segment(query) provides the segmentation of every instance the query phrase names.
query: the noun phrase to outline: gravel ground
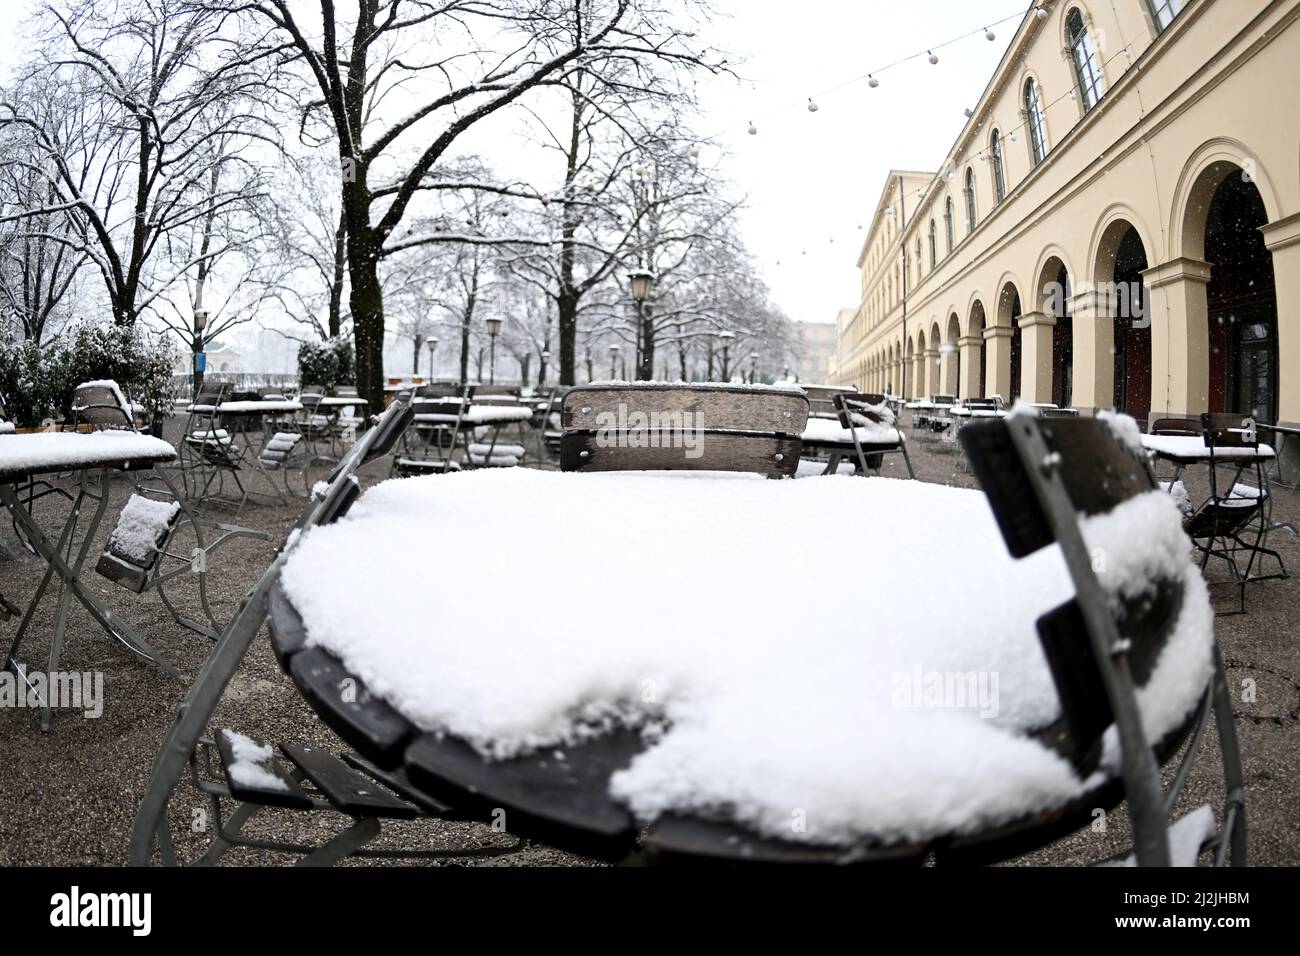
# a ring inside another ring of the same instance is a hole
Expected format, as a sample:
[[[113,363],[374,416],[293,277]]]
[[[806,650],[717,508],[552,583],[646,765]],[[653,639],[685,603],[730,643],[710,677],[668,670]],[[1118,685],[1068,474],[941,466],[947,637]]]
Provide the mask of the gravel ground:
[[[120,865],[125,862],[131,821],[146,786],[152,758],[186,687],[155,668],[146,666],[109,641],[80,608],[73,605],[63,655],[63,670],[103,671],[105,706],[98,720],[69,711],[57,713],[52,733],[41,734],[36,710],[0,708],[0,865]],[[1300,617],[1300,590],[1293,579],[1261,582],[1248,589],[1248,615],[1220,616],[1218,629],[1236,705],[1236,725],[1245,764],[1251,862],[1258,865],[1300,865],[1300,650],[1295,623]],[[228,726],[263,740],[311,742],[336,752],[346,749],[306,706],[275,661],[267,640],[256,640],[217,710],[210,730]],[[235,510],[213,505],[209,516],[269,533],[271,540],[238,539],[217,555],[208,587],[215,615],[224,621],[273,556],[275,547],[299,513],[300,505],[259,503]],[[211,645],[206,639],[176,625],[154,593],[138,598],[91,571],[85,581],[187,675],[196,675]],[[371,847],[442,849],[497,846],[510,841],[484,825],[423,821],[389,824]],[[1128,830],[1122,805],[1106,821],[1015,862],[1039,865],[1075,865],[1108,856],[1124,847]],[[250,835],[318,842],[347,825],[344,817],[326,811],[308,815],[271,810],[245,828]],[[0,529],[0,545],[19,557],[0,561],[0,590],[16,603],[25,604],[44,570],[41,562],[21,551],[6,521]],[[921,480],[975,487],[949,445],[919,437],[911,443],[913,463]],[[1216,764],[1217,741],[1211,731],[1176,812],[1181,814],[1207,801],[1221,808],[1222,782]],[[186,783],[171,803],[179,854],[190,855],[202,845],[201,816],[208,804]],[[476,859],[462,856],[423,862],[433,865],[583,865],[591,862],[545,846],[533,845],[514,855]],[[33,669],[44,670],[55,601],[47,596],[18,657]],[[112,482],[110,510],[91,553],[89,568],[131,486],[120,478]],[[293,860],[284,854],[242,849],[226,854],[227,863],[283,865]],[[1275,494],[1275,518],[1300,525],[1300,495],[1279,488]],[[1292,568],[1300,568],[1300,540],[1280,532],[1270,539]],[[197,614],[197,588],[187,575],[174,591],[182,611]],[[43,500],[36,513],[45,528],[57,527],[65,512],[59,504]],[[388,464],[381,460],[362,471],[366,483],[387,477]],[[0,643],[7,644],[18,623],[0,623]],[[1230,588],[1214,588],[1223,608],[1231,606]],[[902,474],[897,455],[887,462],[885,474]],[[1257,688],[1253,702],[1242,699],[1248,680]]]

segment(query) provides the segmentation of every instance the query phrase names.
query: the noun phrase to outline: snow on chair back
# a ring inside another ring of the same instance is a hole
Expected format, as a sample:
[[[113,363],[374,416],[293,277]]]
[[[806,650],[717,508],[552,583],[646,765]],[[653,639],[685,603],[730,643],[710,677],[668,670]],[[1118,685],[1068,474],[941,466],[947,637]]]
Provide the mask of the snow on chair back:
[[[75,388],[71,410],[75,424],[88,426],[93,429],[105,428],[135,430],[130,408],[115,381],[106,380],[84,383]]]
[[[182,513],[180,503],[155,500],[138,494],[132,494],[122,509],[116,525],[96,566],[96,572],[137,594],[144,592],[151,571],[156,566],[167,540],[173,532]]]
[[[1110,632],[1100,644],[1111,649],[1123,635],[1126,665],[1137,687],[1146,683],[1157,655],[1172,632],[1183,600],[1182,580],[1172,577],[1129,583],[1142,598],[1109,599],[1102,591],[1077,527],[1078,517],[1103,515],[1132,498],[1149,492],[1159,494],[1144,455],[1117,439],[1105,420],[1076,418],[1045,419],[1031,415],[1015,415],[1004,421],[972,424],[958,435],[1013,557],[1022,558],[1056,542],[1062,544],[1077,596],[1038,619],[1038,633],[1060,698],[1066,734],[1058,741],[1062,752],[1084,770],[1096,763],[1101,735],[1114,720],[1108,684],[1095,657],[1098,643],[1089,633],[1099,627]],[[1134,548],[1151,547],[1153,543],[1136,539],[1125,544]]]
[[[567,471],[684,470],[750,472],[773,477],[793,477],[801,452],[801,434],[808,420],[808,401],[801,389],[793,388],[633,383],[574,387],[566,396],[562,406],[561,469]]]

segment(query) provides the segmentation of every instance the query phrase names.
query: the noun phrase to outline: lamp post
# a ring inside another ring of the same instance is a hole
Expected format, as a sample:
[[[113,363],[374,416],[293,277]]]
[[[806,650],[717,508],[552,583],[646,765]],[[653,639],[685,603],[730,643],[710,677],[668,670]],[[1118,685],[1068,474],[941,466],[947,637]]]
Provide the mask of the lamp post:
[[[641,343],[641,363],[646,362],[646,354],[650,351],[649,346],[652,339],[646,326],[645,313],[645,302],[650,293],[654,278],[653,273],[645,270],[635,270],[628,274],[630,293],[637,306],[637,317],[638,339]],[[650,369],[638,369],[638,377],[653,378]]]
[[[611,364],[610,381],[616,380],[617,376],[616,370],[617,366],[617,357],[621,347],[617,344],[611,344],[609,348],[611,359]]]
[[[759,353],[753,351],[750,356],[751,361],[750,384],[754,383],[756,379],[756,368],[759,357]]]
[[[722,344],[723,353],[722,360],[721,381],[726,382],[730,381],[729,356],[729,351],[730,345],[735,336],[733,332],[727,331],[723,331],[718,334],[718,338]]]
[[[429,372],[428,381],[432,383],[434,376],[434,356],[439,340],[435,336],[427,340],[427,344],[429,355]]]
[[[194,331],[193,342],[193,369],[194,393],[197,394],[202,385],[205,371],[204,340],[203,333],[206,327],[208,316],[207,310],[196,309],[193,314],[193,327]]]
[[[501,329],[502,319],[496,317],[486,319],[487,330],[490,338],[490,377],[489,384],[494,384],[495,370],[495,340]]]
[[[539,385],[545,387],[549,361],[551,356],[549,349],[544,349],[541,354],[541,364]]]

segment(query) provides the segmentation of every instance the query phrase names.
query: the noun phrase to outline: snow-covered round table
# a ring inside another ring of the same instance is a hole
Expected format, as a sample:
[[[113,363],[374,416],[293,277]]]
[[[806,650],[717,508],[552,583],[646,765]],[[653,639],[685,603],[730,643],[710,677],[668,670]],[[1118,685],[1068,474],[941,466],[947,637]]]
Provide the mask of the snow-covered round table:
[[[1050,547],[1017,562],[1009,556],[982,493],[911,481],[833,477],[786,482],[707,474],[580,474],[505,469],[385,483],[367,491],[344,519],[308,532],[288,560],[272,604],[272,642],[297,679],[311,671],[328,686],[348,678],[371,695],[368,714],[348,716],[326,692],[307,695],[325,717],[349,722],[344,735],[380,765],[399,766],[428,794],[452,805],[506,809],[509,830],[612,859],[630,850],[645,823],[677,845],[718,840],[710,828],[725,827],[738,856],[881,859],[923,856],[933,845],[988,837],[1053,839],[1068,816],[1119,801],[1115,777],[1097,773],[1085,780],[1039,737],[1061,710],[1035,631],[1036,618],[1074,594],[1060,552]],[[1154,733],[1171,740],[1203,688],[1162,658],[1151,678]],[[1191,601],[1179,651],[1211,663],[1208,604]],[[513,571],[503,542],[539,540],[567,559]],[[964,566],[980,570],[938,597],[932,586],[935,563],[959,551]],[[431,577],[425,556],[432,541],[458,555]],[[1143,533],[1141,515],[1097,533]],[[1167,495],[1145,501],[1166,519]],[[879,549],[881,561],[863,562],[863,545]]]

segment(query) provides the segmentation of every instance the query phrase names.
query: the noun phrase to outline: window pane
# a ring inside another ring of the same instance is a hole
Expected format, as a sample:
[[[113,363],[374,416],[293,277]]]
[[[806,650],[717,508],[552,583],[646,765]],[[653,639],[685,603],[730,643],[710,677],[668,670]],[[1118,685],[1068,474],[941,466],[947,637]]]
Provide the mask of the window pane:
[[[1027,83],[1025,89],[1025,104],[1034,165],[1042,162],[1046,155],[1045,125],[1038,90],[1034,80],[1030,79]]]
[[[1183,9],[1184,0],[1149,0],[1153,17],[1158,31],[1163,31]]]

